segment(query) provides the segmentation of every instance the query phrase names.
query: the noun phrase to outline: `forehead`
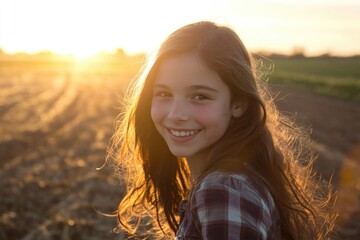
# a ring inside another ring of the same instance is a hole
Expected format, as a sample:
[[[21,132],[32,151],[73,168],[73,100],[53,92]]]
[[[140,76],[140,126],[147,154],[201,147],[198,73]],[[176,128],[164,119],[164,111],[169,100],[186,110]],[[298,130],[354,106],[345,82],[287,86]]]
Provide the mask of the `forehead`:
[[[174,85],[182,85],[186,84],[199,85],[210,85],[213,87],[226,87],[220,77],[217,73],[206,66],[196,54],[191,53],[173,56],[166,59],[160,64],[157,75],[155,79],[155,84]]]

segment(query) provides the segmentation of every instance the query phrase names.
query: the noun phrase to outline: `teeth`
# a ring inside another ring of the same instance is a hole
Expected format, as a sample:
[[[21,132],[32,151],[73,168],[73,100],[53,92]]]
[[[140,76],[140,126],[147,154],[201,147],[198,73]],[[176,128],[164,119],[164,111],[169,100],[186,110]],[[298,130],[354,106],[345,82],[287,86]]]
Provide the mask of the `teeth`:
[[[170,130],[172,134],[173,135],[179,137],[179,136],[183,137],[186,136],[190,136],[195,135],[198,131],[199,130],[191,131],[180,131]]]

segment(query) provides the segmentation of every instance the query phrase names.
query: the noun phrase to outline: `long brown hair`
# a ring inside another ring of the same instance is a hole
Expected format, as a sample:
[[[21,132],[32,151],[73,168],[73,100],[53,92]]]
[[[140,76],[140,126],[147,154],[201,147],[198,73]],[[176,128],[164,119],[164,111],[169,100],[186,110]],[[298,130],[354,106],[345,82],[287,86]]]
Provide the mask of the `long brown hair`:
[[[227,27],[217,25],[211,22],[199,22],[182,27],[171,34],[163,43],[154,59],[130,87],[125,112],[119,119],[119,123],[110,152],[115,153],[119,169],[126,185],[126,193],[119,205],[117,213],[120,226],[132,234],[139,233],[142,227],[147,236],[150,230],[159,229],[169,237],[178,229],[179,218],[177,212],[179,202],[188,196],[191,185],[189,171],[186,161],[171,154],[165,142],[155,128],[150,115],[152,96],[152,85],[162,62],[172,56],[192,52],[196,53],[206,66],[216,72],[230,89],[232,100],[241,100],[246,102],[246,109],[241,117],[232,119],[226,133],[214,146],[208,158],[208,164],[201,177],[212,171],[220,169],[245,172],[259,178],[270,190],[280,215],[281,231],[283,239],[325,239],[333,228],[334,216],[328,210],[331,200],[331,194],[323,190],[311,172],[311,156],[304,153],[304,139],[300,130],[295,127],[277,111],[264,82],[256,74],[256,64],[235,32]]]

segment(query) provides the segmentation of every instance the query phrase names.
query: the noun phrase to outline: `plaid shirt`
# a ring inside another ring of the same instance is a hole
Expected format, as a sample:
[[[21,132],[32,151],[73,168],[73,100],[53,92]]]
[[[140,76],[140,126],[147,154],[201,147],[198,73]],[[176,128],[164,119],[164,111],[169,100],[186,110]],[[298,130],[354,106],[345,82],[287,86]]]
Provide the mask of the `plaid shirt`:
[[[259,181],[254,178],[244,174],[212,172],[197,184],[189,201],[184,201],[180,203],[179,211],[181,215],[181,221],[175,240],[180,240],[201,239],[208,240],[243,239],[247,240],[258,239],[281,239],[280,231],[279,216],[272,197],[266,187]]]

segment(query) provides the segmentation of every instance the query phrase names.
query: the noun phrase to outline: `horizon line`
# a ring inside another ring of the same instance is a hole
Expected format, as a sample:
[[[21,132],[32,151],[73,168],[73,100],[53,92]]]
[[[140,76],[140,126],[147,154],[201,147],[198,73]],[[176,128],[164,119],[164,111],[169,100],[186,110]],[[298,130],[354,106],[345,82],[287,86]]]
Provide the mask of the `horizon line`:
[[[330,51],[317,54],[309,54],[304,51],[298,52],[278,51],[264,50],[260,49],[255,51],[249,50],[250,53],[254,55],[260,55],[269,56],[273,55],[282,56],[287,56],[291,57],[292,56],[315,57],[345,57],[343,58],[350,57],[356,57],[360,56],[360,51],[359,53],[355,52],[351,54],[333,54],[331,50]],[[0,56],[15,57],[21,55],[31,57],[41,57],[38,55],[52,55],[55,57],[57,57],[81,58],[75,53],[60,53],[56,51],[52,50],[41,50],[33,52],[31,51],[22,51],[10,52],[5,50],[0,47]],[[131,52],[131,54],[122,48],[117,48],[111,51],[102,50],[83,58],[89,59],[98,57],[102,55],[107,55],[114,56],[118,55],[125,56],[132,56],[147,55],[150,53],[146,51]]]

